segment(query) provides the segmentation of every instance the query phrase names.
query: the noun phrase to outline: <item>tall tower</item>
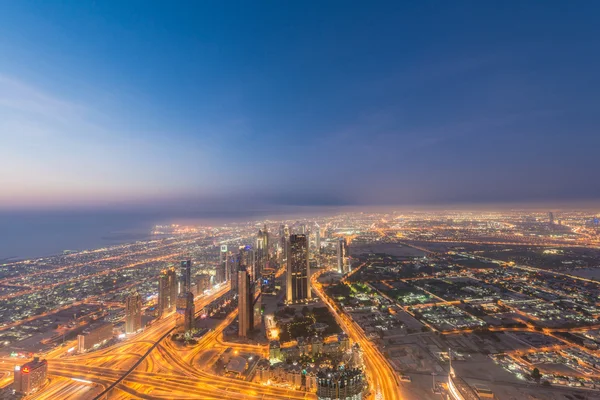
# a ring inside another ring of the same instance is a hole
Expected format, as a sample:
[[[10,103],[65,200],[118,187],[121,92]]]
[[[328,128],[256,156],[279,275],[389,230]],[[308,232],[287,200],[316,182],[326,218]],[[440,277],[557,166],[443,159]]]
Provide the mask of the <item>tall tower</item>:
[[[159,279],[158,308],[159,315],[161,315],[174,311],[175,309],[178,292],[178,286],[175,268],[171,267],[160,272]]]
[[[548,214],[549,222],[550,225],[554,225],[554,216],[553,212],[549,212]]]
[[[259,294],[255,301],[252,297],[253,304],[252,308],[253,316],[253,322],[252,327],[255,329],[259,329],[262,321],[262,300],[261,302],[262,295]]]
[[[229,275],[227,266],[228,260],[227,245],[221,245],[220,250],[219,263],[216,269],[215,278],[216,284],[226,282],[230,278]]]
[[[250,276],[252,281],[256,280],[257,278],[256,257],[256,253],[250,245],[245,245],[247,246],[240,247],[239,260],[239,264],[240,268],[245,267],[245,268]]]
[[[230,256],[228,258],[228,262],[226,266],[229,276],[231,277],[230,282],[230,291],[235,294],[238,290],[238,276],[237,272],[239,268],[239,257],[232,256],[230,252]]]
[[[306,235],[302,234],[294,234],[289,237],[287,268],[287,277],[286,298],[287,302],[296,302],[309,299],[311,298],[310,281],[310,269],[308,260],[308,239]]]
[[[142,305],[141,296],[136,292],[126,298],[125,310],[126,318],[125,325],[127,334],[134,333],[141,329],[142,325],[141,320],[141,311]]]
[[[253,294],[250,276],[245,268],[241,266],[238,272],[238,311],[239,337],[247,337],[249,330],[253,328]]]
[[[306,225],[303,221],[298,227],[298,232],[302,234],[302,235],[306,235],[308,233],[306,227]]]
[[[191,286],[191,260],[187,259],[180,262],[180,266],[179,285],[178,292],[179,294],[183,293],[190,292]]]
[[[288,246],[289,236],[290,234],[288,225],[281,225],[280,228],[280,244],[282,251],[282,259],[279,261],[282,263],[287,260],[288,256],[288,250],[289,250]]]
[[[320,230],[320,226],[315,221],[315,239],[316,253],[319,254],[320,252],[321,243]]]
[[[337,254],[338,272],[344,274],[348,272],[346,266],[347,262],[346,258],[347,256],[346,251],[347,253],[347,246],[345,238],[339,238],[337,245]]]
[[[191,331],[196,327],[194,326],[195,320],[195,310],[194,297],[191,292],[187,292],[179,295],[177,301],[177,312],[176,321],[177,331],[187,333]]]
[[[258,269],[257,267],[258,273],[262,273],[266,267],[268,263],[269,259],[269,234],[267,230],[266,223],[263,230],[259,230],[257,235],[256,246],[256,258]]]

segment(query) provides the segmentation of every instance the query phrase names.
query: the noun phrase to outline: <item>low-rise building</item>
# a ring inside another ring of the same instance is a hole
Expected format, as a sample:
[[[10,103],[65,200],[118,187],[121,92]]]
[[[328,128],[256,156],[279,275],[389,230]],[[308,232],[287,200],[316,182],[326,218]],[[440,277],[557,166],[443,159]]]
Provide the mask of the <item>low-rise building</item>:
[[[275,363],[283,360],[280,343],[279,341],[274,340],[269,343],[269,359],[271,363]]]
[[[364,380],[364,376],[362,371],[358,369],[338,370],[327,369],[319,371],[317,378],[317,398],[320,400],[362,400],[362,395],[365,387]]]
[[[99,345],[108,340],[112,338],[113,334],[113,325],[108,322],[101,322],[92,324],[77,337],[78,342],[77,347],[78,352],[82,353],[94,347]]]

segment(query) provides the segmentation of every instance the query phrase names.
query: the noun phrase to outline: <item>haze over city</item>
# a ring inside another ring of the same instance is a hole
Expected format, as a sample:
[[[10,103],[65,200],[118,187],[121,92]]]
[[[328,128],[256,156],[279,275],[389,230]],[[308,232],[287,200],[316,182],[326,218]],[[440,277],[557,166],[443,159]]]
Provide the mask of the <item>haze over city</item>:
[[[600,190],[598,176],[600,65],[600,2],[450,2],[218,1],[0,1],[0,400],[224,400],[600,400]]]

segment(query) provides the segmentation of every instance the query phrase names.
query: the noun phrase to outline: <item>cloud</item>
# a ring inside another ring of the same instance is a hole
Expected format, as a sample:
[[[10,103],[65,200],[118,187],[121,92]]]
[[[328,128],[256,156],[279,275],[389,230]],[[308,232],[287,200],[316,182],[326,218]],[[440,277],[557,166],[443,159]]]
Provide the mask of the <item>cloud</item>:
[[[2,122],[0,126],[0,135],[15,133],[26,135],[32,134],[36,137],[53,132],[58,133],[52,129],[58,126],[67,127],[75,122],[79,124],[89,124],[86,120],[86,115],[90,111],[85,107],[59,98],[7,75],[0,74],[0,111],[3,115]],[[24,124],[23,128],[15,132],[15,119],[20,124]],[[39,126],[37,122],[43,122],[44,129]],[[94,128],[90,124],[87,128]]]

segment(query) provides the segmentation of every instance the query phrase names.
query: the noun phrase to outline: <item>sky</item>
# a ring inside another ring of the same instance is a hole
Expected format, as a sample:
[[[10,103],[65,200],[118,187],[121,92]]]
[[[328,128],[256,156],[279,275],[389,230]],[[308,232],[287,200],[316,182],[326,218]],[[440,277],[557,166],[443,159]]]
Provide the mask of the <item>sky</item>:
[[[333,206],[483,204],[600,200],[598,180],[600,141],[600,26],[597,22],[600,3],[591,1],[466,1],[377,2],[307,1],[58,1],[0,0],[0,210],[168,208],[203,209]]]

